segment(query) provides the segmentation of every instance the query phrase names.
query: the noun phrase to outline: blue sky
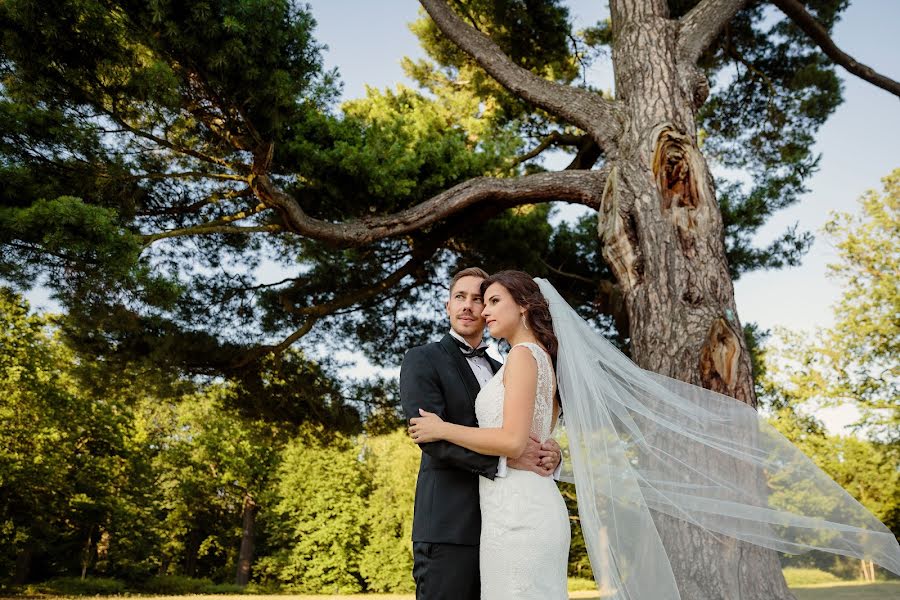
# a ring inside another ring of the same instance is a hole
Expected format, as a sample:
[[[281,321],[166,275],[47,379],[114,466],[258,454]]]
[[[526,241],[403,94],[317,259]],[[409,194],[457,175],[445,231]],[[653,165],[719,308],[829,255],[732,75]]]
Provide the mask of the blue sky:
[[[897,98],[839,69],[844,85],[845,100],[818,133],[815,150],[822,155],[818,172],[809,181],[810,190],[798,204],[775,215],[757,235],[759,244],[768,243],[796,221],[800,228],[818,233],[830,211],[856,211],[856,199],[868,189],[881,188],[880,179],[900,164],[900,102]],[[417,18],[420,8],[414,0],[381,0],[377,2],[354,0],[311,0],[312,12],[318,22],[317,39],[328,45],[326,65],[340,69],[344,99],[364,96],[366,85],[382,88],[407,82],[399,63],[402,56],[421,57],[422,53],[407,24]],[[835,250],[819,236],[800,267],[747,274],[734,284],[740,320],[757,322],[764,328],[783,327],[808,330],[832,324],[831,306],[841,293],[838,285],[825,277],[827,263],[835,261]],[[893,0],[856,0],[845,12],[832,35],[840,48],[861,62],[895,79],[900,79],[900,37],[896,36],[896,24],[900,22],[900,2]],[[577,26],[587,26],[608,15],[607,3],[600,0],[575,0],[567,3]],[[588,76],[595,85],[612,88],[610,65],[598,64]],[[827,419],[835,428],[852,419],[851,412],[838,410],[818,415]]]

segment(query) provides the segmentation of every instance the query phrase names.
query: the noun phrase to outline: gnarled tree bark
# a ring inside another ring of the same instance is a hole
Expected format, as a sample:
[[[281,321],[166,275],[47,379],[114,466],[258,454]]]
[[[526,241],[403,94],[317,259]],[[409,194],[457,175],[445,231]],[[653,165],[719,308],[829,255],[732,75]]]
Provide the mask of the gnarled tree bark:
[[[737,315],[733,288],[726,263],[723,225],[710,172],[697,144],[696,110],[706,94],[705,81],[697,76],[694,62],[719,29],[741,7],[741,1],[713,0],[700,4],[679,23],[669,19],[665,0],[612,0],[611,5],[616,96],[625,108],[628,135],[620,138],[614,178],[608,178],[599,225],[605,248],[604,254],[624,292],[631,326],[632,358],[643,368],[714,390],[755,406],[749,353]],[[782,576],[776,553],[726,537],[706,535],[688,523],[669,517],[656,517],[683,598],[792,598]],[[748,480],[745,486],[760,486],[761,482]]]

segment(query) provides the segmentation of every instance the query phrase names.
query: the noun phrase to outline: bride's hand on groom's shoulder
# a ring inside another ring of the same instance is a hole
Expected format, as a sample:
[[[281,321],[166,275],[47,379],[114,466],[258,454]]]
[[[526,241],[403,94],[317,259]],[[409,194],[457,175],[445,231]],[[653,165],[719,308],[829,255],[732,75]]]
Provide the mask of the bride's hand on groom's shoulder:
[[[410,425],[408,432],[413,441],[418,444],[436,441],[444,439],[442,435],[443,427],[445,423],[441,417],[436,414],[426,411],[420,408],[419,411],[420,417],[410,419]]]

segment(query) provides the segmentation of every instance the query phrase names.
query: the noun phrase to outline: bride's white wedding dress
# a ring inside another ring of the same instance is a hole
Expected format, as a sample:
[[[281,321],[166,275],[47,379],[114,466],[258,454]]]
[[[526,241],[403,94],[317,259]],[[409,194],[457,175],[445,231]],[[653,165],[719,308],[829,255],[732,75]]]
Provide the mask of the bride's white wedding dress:
[[[481,600],[515,599],[520,600],[563,600],[567,598],[567,568],[570,532],[567,509],[554,479],[529,471],[509,469],[506,477],[494,479],[479,478],[480,505],[482,517],[480,548]],[[531,432],[543,442],[551,436],[553,411],[554,377],[550,356],[537,344],[525,343],[534,356],[538,371],[536,396]],[[479,426],[487,428],[502,427],[505,388],[503,383],[504,365],[481,390],[476,399],[475,408]]]

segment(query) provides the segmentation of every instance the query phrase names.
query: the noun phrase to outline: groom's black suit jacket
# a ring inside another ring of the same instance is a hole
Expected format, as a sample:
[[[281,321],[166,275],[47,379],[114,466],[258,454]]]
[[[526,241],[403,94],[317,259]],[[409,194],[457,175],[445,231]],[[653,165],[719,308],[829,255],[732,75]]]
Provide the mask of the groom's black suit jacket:
[[[497,471],[499,457],[482,455],[445,441],[420,444],[422,454],[416,489],[412,541],[419,542],[479,545],[481,525],[478,488],[478,476],[494,479]],[[400,380],[401,405],[407,419],[420,416],[418,409],[422,408],[438,415],[446,421],[466,426],[477,426],[474,405],[480,386],[466,359],[452,337],[448,333],[441,341],[412,348],[406,353],[401,367]],[[487,357],[495,373],[501,364]]]

